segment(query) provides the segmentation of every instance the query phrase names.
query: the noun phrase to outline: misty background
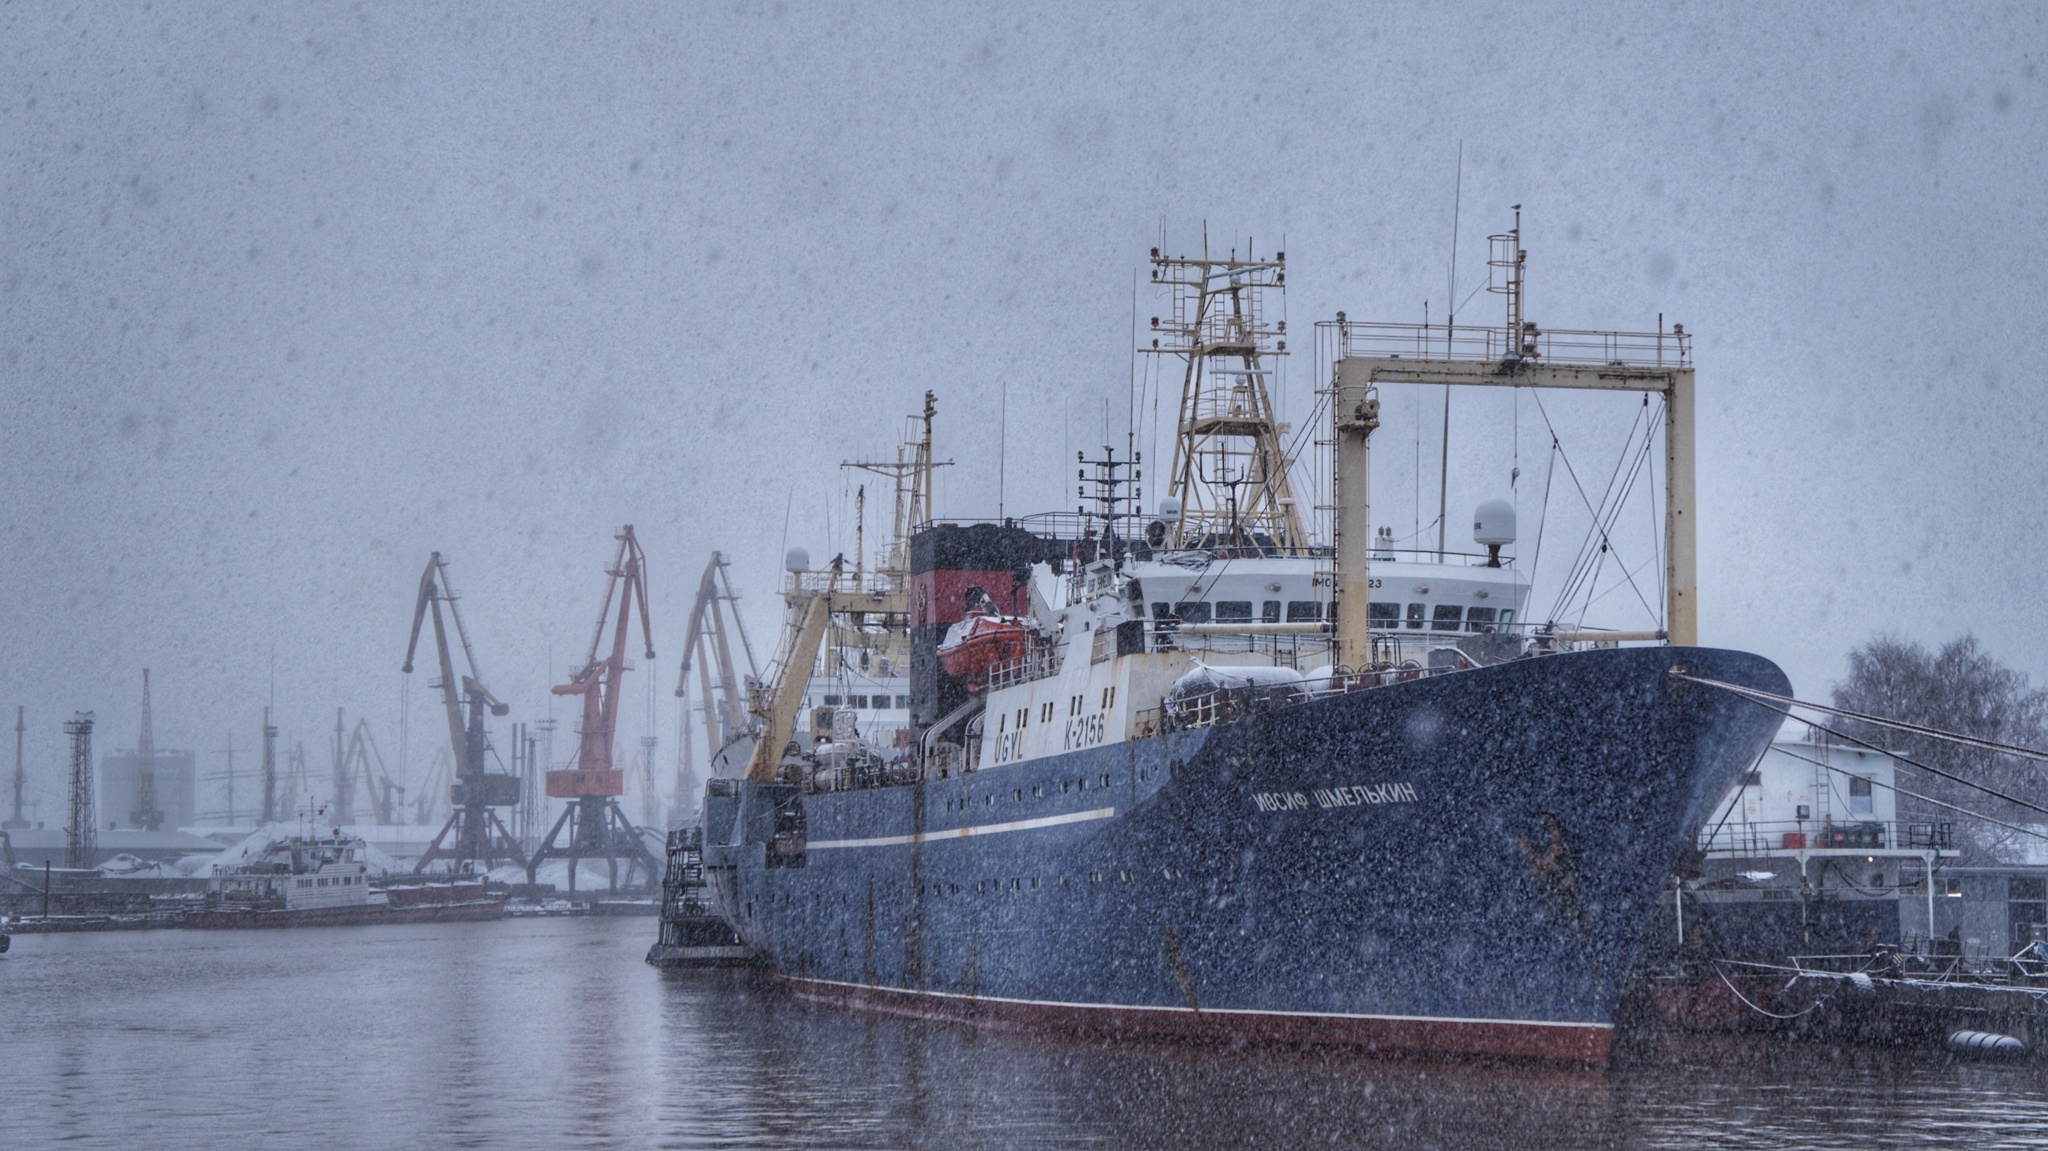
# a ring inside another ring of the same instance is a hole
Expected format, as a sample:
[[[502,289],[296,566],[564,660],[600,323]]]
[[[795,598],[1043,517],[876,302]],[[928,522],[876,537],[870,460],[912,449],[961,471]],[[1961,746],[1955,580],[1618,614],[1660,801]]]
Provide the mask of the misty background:
[[[1161,312],[1142,271],[1146,250],[1287,252],[1292,349],[1277,399],[1297,429],[1312,416],[1317,376],[1308,324],[1333,317],[1441,323],[1455,269],[1460,320],[1498,325],[1501,305],[1484,291],[1486,242],[1522,204],[1531,318],[1545,327],[1654,330],[1660,315],[1697,336],[1701,638],[1777,659],[1805,698],[1822,697],[1852,646],[1881,631],[1932,644],[1967,631],[2038,682],[2048,675],[2040,602],[2048,415],[2034,343],[2048,262],[2048,11],[2037,6],[1475,5],[1225,8],[929,5],[39,5],[0,6],[0,706],[25,705],[33,817],[62,825],[64,718],[97,711],[96,752],[134,746],[142,667],[152,668],[156,743],[253,770],[265,702],[323,780],[335,707],[369,719],[395,775],[416,787],[444,737],[429,670],[399,675],[420,568],[445,551],[488,684],[520,720],[536,720],[588,646],[618,524],[632,523],[649,556],[657,662],[628,676],[619,732],[622,765],[650,725],[672,772],[679,639],[708,552],[728,552],[763,662],[774,648],[781,549],[852,550],[854,458],[893,458],[908,413],[937,391],[938,512],[948,518],[1073,508],[1072,452],[1135,436],[1163,481],[1177,377],[1132,359],[1132,327]],[[1549,462],[1551,425],[1588,486],[1606,481],[1636,410],[1616,397],[1550,397],[1454,396],[1446,519],[1456,549],[1480,498],[1513,495],[1525,534],[1547,522],[1532,611],[1542,617],[1588,517]],[[1441,394],[1390,396],[1375,450],[1375,519],[1433,544]],[[1648,625],[1624,590],[1584,615],[1612,627]],[[1627,567],[1651,559],[1647,502],[1617,546]],[[868,542],[886,537],[889,495],[869,476]],[[411,723],[401,772],[397,717],[409,690]]]

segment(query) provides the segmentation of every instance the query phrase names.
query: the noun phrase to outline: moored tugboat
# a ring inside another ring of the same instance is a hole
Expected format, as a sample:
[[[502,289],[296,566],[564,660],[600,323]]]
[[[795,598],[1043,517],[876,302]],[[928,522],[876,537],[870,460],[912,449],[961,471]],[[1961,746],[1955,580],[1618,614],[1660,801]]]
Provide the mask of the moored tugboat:
[[[204,909],[187,914],[182,926],[202,928],[290,927],[347,924],[496,919],[504,914],[505,895],[488,891],[482,880],[413,884],[386,889],[373,884],[367,861],[367,844],[359,837],[335,836],[289,836],[270,841],[255,859],[237,866],[217,867]]]

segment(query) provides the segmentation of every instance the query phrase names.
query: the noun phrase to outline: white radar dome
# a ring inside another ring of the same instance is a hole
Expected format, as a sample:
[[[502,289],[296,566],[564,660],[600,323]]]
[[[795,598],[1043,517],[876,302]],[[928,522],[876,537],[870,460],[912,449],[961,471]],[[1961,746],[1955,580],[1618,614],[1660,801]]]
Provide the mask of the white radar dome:
[[[1158,518],[1162,521],[1168,523],[1178,523],[1182,517],[1182,506],[1178,499],[1171,497],[1166,497],[1159,500],[1158,511]]]
[[[786,570],[793,573],[803,572],[810,569],[810,558],[807,550],[801,547],[796,547],[788,549],[785,559]]]
[[[1516,537],[1516,513],[1513,505],[1507,500],[1495,498],[1480,503],[1474,514],[1474,542],[1480,545],[1492,547],[1514,544]]]

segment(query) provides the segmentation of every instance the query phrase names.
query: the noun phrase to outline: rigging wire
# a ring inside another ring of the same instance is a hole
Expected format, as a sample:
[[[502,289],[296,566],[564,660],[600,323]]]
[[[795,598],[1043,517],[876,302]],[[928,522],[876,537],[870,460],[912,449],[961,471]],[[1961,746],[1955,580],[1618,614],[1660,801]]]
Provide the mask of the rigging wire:
[[[1930,765],[1819,723],[1801,720],[1843,741],[1889,756],[1900,762],[2032,812],[2048,815],[2047,808]],[[1756,697],[1769,694],[1722,681],[1675,671],[1671,677],[1727,691],[1753,704],[1788,718],[1798,718],[1789,710]],[[1964,808],[1889,785],[1877,784],[1903,794],[2046,840],[2048,834],[2001,821]],[[1785,753],[1837,772],[1846,770],[1786,751]]]
[[[2033,837],[2048,840],[2048,834],[2036,829],[2003,821],[1991,816],[1890,784],[1883,783],[1874,779],[1868,781],[1874,786],[1884,788],[1898,794],[1937,806],[1973,818]],[[1839,773],[1854,775],[1845,769],[1780,748],[1781,752],[1795,759]],[[1964,780],[1956,779],[1968,786],[1976,787],[1980,790],[1990,790]],[[1901,761],[1924,767],[1902,756],[1897,756]],[[2014,801],[2030,807],[2022,801]]]
[[[1564,605],[1583,588],[1589,596],[1595,588],[1607,554],[1613,548],[1611,532],[1632,488],[1649,445],[1647,435],[1641,454],[1635,454],[1634,437],[1647,404],[1638,413],[1625,438],[1623,449],[1597,507],[1588,504],[1595,522],[1582,546],[1580,565],[1574,569],[1576,579],[1568,581],[1567,590],[1561,597],[1554,614],[1561,614]],[[1594,532],[1600,536],[1600,545],[1597,551],[1591,550]],[[1624,477],[1622,465],[1629,462],[1633,454],[1635,459]],[[1587,562],[1594,564],[1589,576],[1584,569]],[[1567,468],[1571,466],[1567,455]],[[1581,489],[1582,501],[1586,497]]]
[[[1775,1013],[1753,1002],[1736,987],[1716,962],[1716,974],[1736,997],[1746,1006],[1759,1014],[1775,1020],[1790,1020],[1797,1019],[1825,1005],[1833,995],[1825,996],[1810,1004],[1799,1012],[1790,1014]]]
[[[1737,694],[1755,697],[1792,706],[1841,716],[1928,737],[1949,741],[1983,750],[1993,751],[2048,763],[2048,752],[1898,720],[1890,719],[1852,710],[1804,701],[1735,684],[1698,677],[1688,677]]]
[[[1558,437],[1539,396],[1534,396],[1535,402],[1551,433],[1555,450],[1563,457],[1570,478],[1594,519],[1564,586],[1551,610],[1551,618],[1556,619],[1582,588],[1591,589],[1586,580],[1588,566],[1595,567],[1595,577],[1604,552],[1613,549],[1611,532],[1653,441],[1647,432],[1641,449],[1634,447],[1635,430],[1643,425],[1643,418],[1647,413],[1647,399],[1634,420],[1626,438],[1622,457],[1618,461],[1598,507],[1589,497]],[[1651,618],[1660,618],[1630,576],[1629,585]],[[1635,457],[1624,478],[1621,469],[1632,453]],[[1593,551],[1593,540],[1597,533],[1601,549]],[[1621,482],[1620,494],[1615,497],[1616,483]]]
[[[1615,592],[1622,589],[1626,584],[1618,583],[1611,586],[1605,591],[1590,597],[1585,606],[1589,608],[1593,604],[1599,602]],[[1646,567],[1656,562],[1657,557],[1653,555],[1626,573],[1631,576],[1642,571]]]
[[[1561,453],[1561,446],[1553,430],[1552,435],[1552,449],[1549,456],[1542,501],[1539,507],[1539,520],[1535,552],[1529,571],[1530,586],[1533,590],[1540,566],[1543,542],[1547,526],[1547,512],[1557,458]]]

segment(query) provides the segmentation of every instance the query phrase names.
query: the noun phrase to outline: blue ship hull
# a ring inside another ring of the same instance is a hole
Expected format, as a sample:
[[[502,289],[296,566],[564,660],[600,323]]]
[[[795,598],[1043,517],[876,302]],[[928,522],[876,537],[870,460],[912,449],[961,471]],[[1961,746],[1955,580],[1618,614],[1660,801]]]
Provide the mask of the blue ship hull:
[[[1368,1047],[1604,1060],[1622,984],[1640,951],[1663,880],[1714,804],[1765,749],[1780,717],[1723,692],[1672,678],[1671,667],[1782,694],[1790,685],[1775,664],[1754,655],[1710,649],[1637,648],[1548,656],[1317,699],[1225,723],[901,786],[806,794],[794,785],[743,783],[707,798],[705,863],[723,915],[773,970],[806,991],[899,1011],[1112,1030],[1339,1041]]]

